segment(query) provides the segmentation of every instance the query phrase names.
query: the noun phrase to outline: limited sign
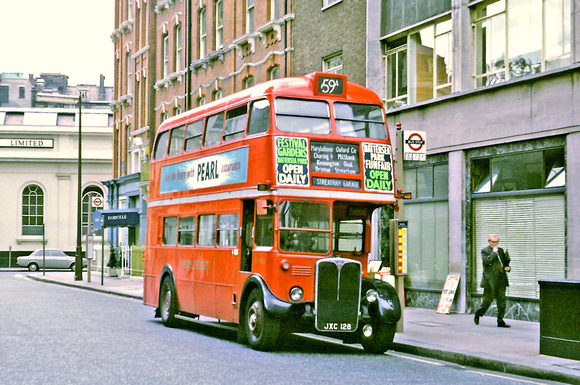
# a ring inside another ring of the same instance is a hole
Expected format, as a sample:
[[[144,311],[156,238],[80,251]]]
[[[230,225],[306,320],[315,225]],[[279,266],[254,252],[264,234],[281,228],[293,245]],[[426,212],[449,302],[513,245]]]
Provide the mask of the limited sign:
[[[0,147],[9,148],[54,148],[54,139],[0,139]]]
[[[404,152],[404,160],[425,161],[426,159],[426,132],[422,131],[407,131],[407,130],[403,132],[404,144],[403,148]]]

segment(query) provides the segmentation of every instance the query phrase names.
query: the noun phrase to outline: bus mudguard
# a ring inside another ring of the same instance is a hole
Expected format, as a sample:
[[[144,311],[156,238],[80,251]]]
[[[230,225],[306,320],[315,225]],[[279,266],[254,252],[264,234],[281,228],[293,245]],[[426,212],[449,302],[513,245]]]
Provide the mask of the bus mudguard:
[[[280,300],[273,294],[264,280],[259,274],[253,274],[246,280],[242,291],[244,294],[244,302],[252,289],[252,287],[259,287],[262,293],[265,309],[272,315],[278,317],[283,317],[288,315],[291,309],[292,305],[291,303]],[[241,306],[242,310],[243,306]]]
[[[363,301],[361,301],[361,312],[364,317],[378,318],[383,323],[397,323],[401,317],[401,307],[397,292],[389,283],[380,280],[369,278],[362,278],[362,291]],[[371,303],[364,297],[369,289],[375,289],[378,295],[377,300],[373,303]]]

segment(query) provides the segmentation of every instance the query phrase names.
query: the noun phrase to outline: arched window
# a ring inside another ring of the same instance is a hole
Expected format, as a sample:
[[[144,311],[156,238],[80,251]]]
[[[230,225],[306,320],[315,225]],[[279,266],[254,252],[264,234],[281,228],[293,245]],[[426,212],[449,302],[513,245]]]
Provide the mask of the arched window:
[[[268,80],[272,80],[280,78],[280,66],[276,65],[276,66],[271,67],[269,71],[268,72]]]
[[[87,235],[88,231],[89,215],[89,208],[93,214],[96,210],[103,210],[104,204],[101,207],[92,207],[91,201],[89,197],[92,199],[96,198],[100,198],[103,203],[104,203],[104,198],[102,190],[98,187],[94,186],[90,186],[85,189],[83,193],[82,204],[82,236]]]
[[[40,186],[32,184],[25,187],[22,194],[22,235],[42,235],[42,226],[44,222],[44,192]]]
[[[222,91],[219,89],[218,89],[213,92],[213,99],[214,101],[217,100],[221,99],[223,95],[222,96]]]
[[[254,77],[252,76],[248,76],[250,77],[245,78],[243,82],[243,89],[246,89],[251,87],[254,86]]]

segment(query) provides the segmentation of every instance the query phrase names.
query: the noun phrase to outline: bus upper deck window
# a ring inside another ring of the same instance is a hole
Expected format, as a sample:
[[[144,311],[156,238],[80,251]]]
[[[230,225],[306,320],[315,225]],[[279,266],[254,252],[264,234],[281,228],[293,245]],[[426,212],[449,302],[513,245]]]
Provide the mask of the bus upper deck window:
[[[246,123],[247,111],[247,104],[229,111],[227,111],[225,124],[223,137],[224,141],[228,141],[242,137],[244,133]]]
[[[203,120],[199,120],[201,121],[194,122],[188,125],[186,130],[185,147],[185,151],[189,151],[199,149],[201,146],[201,140],[203,132]]]
[[[181,154],[183,150],[184,130],[185,126],[180,126],[171,130],[171,137],[169,143],[169,149],[168,156],[176,155]]]
[[[251,105],[249,122],[248,127],[248,135],[251,135],[260,133],[267,132],[270,126],[270,105],[268,100],[257,100],[259,101],[254,101]]]
[[[331,130],[330,125],[330,117],[328,103],[320,101],[313,101],[293,99],[278,98],[275,100],[276,110],[276,121],[277,127],[280,131],[289,132],[294,132],[308,134],[314,134],[325,135],[329,134]]]
[[[224,119],[224,113],[222,112],[211,116],[207,119],[206,130],[203,145],[205,147],[213,145],[220,143],[222,135],[222,131]]]
[[[341,103],[335,103],[334,108],[337,131],[341,136],[350,137],[381,139],[386,139],[386,126],[384,122],[384,117],[383,110],[378,106]]]
[[[169,131],[165,131],[158,136],[157,141],[155,146],[154,159],[155,160],[161,159],[164,158],[167,152],[169,133]]]

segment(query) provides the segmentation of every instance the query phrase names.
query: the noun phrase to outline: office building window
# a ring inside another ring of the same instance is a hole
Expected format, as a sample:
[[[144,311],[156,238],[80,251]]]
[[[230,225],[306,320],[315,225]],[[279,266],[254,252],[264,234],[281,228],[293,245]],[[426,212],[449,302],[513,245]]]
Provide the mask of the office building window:
[[[40,186],[32,184],[24,188],[22,195],[22,235],[36,235],[34,236],[42,235],[42,228],[44,221],[44,192]]]
[[[269,19],[272,20],[276,20],[280,18],[280,0],[269,0]]]
[[[218,50],[223,48],[223,0],[217,0],[215,6],[215,49]]]
[[[246,89],[251,87],[254,86],[254,77],[252,76],[248,76],[248,77],[244,79],[243,84],[243,89]]]
[[[479,87],[499,83],[507,80],[537,73],[570,64],[571,40],[571,0],[501,0],[494,2],[486,2],[476,7],[474,12],[475,66],[475,85]]]
[[[343,72],[343,67],[342,54],[340,53],[341,54],[336,54],[330,57],[323,59],[323,71],[326,72],[338,74],[342,74]]]
[[[25,97],[25,87],[21,86],[19,88],[19,97],[20,99],[24,99]]]
[[[323,7],[328,7],[332,5],[341,1],[343,0],[323,0]]]
[[[280,66],[277,65],[273,67],[268,71],[268,80],[272,80],[280,78]]]
[[[255,0],[245,0],[246,8],[245,6],[246,10],[245,16],[246,18],[245,22],[246,28],[246,33],[253,33],[254,31],[254,4]]]
[[[424,26],[404,38],[387,44],[387,51],[385,57],[385,76],[386,102],[387,108],[394,108],[443,96],[451,93],[452,75],[452,23],[450,18],[442,21]]]
[[[163,37],[163,76],[164,78],[168,77],[169,73],[169,36],[170,35],[166,34]]]
[[[174,58],[175,66],[175,71],[181,71],[183,67],[182,62],[183,49],[182,32],[181,24],[177,24],[174,31],[175,37],[175,60]]]
[[[5,85],[1,85],[0,88],[0,105],[4,104],[5,103],[9,103],[9,86]]]
[[[204,59],[207,53],[206,46],[207,39],[206,16],[206,7],[200,9],[198,17],[199,34],[198,38],[199,40],[198,45],[199,43],[199,59]]]

